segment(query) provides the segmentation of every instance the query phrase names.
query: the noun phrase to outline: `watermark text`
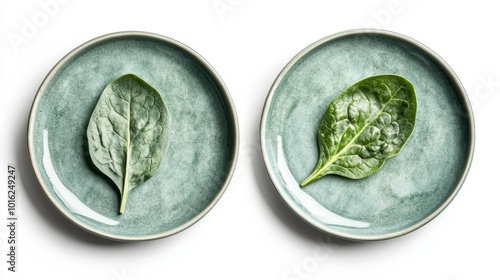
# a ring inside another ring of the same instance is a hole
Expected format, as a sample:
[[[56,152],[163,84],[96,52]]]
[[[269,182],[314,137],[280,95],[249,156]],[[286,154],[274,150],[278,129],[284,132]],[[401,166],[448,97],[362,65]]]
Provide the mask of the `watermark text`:
[[[215,0],[212,4],[214,9],[218,16],[220,20],[225,20],[227,14],[230,13],[234,12],[235,9],[242,4],[243,0]]]
[[[16,31],[12,31],[7,34],[8,39],[12,47],[17,54],[21,47],[28,44],[31,40],[37,36],[42,29],[49,25],[50,19],[56,17],[60,10],[61,6],[67,4],[70,0],[41,0],[37,2],[39,9],[34,12],[31,16],[25,16],[20,19],[21,24],[20,29]]]

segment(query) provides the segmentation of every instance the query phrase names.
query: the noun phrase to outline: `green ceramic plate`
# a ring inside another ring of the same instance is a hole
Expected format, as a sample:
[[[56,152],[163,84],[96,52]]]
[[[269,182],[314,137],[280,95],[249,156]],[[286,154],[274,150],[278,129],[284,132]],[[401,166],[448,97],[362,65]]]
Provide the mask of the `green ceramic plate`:
[[[171,39],[154,34],[138,32],[120,32],[99,37],[80,46],[63,58],[48,75],[41,85],[33,104],[29,122],[29,150],[33,167],[42,188],[50,200],[63,215],[82,228],[99,236],[115,240],[129,241],[154,239],[168,236],[189,227],[203,217],[218,201],[227,187],[236,163],[239,139],[236,113],[230,96],[220,77],[202,57],[186,46]],[[90,116],[103,89],[113,80],[127,73],[135,74],[153,86],[161,93],[171,115],[172,129],[169,149],[159,169],[153,177],[131,192],[127,204],[127,211],[122,215],[118,214],[119,197],[116,186],[95,168],[89,156],[86,131]]]
[[[342,238],[354,240],[377,240],[395,237],[412,231],[427,223],[441,212],[456,195],[464,181],[472,159],[474,143],[474,123],[471,108],[465,92],[457,77],[446,63],[428,48],[410,38],[392,32],[368,30],[352,30],[325,38],[309,46],[301,52],[284,68],[271,88],[263,112],[261,124],[261,142],[264,160],[274,186],[287,205],[299,216],[311,225],[325,232]],[[412,135],[406,145],[397,156],[388,159],[378,172],[364,179],[354,180],[332,175],[323,178],[303,188],[298,184],[307,177],[315,167],[318,157],[317,133],[319,123],[329,103],[345,89],[360,80],[377,74],[394,74],[406,77],[415,87],[418,103],[417,122]]]

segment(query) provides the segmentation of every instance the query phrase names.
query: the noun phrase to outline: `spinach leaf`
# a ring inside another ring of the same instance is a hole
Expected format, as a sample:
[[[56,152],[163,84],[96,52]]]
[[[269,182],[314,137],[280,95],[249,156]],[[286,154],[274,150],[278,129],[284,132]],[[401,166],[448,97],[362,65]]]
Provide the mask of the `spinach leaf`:
[[[95,166],[115,183],[121,193],[120,213],[124,213],[126,204],[130,191],[150,178],[158,169],[168,147],[170,126],[170,116],[160,94],[150,85],[135,75],[127,74],[111,82],[103,91],[91,116],[87,130],[90,156]]]
[[[360,81],[346,89],[343,93],[331,102],[321,120],[318,133],[319,157],[316,167],[312,174],[300,184],[304,186],[328,174],[334,174],[354,179],[364,178],[374,173],[380,169],[386,159],[396,155],[404,145],[412,133],[415,124],[417,107],[417,101],[413,85],[403,77],[392,75],[381,75],[370,77]]]

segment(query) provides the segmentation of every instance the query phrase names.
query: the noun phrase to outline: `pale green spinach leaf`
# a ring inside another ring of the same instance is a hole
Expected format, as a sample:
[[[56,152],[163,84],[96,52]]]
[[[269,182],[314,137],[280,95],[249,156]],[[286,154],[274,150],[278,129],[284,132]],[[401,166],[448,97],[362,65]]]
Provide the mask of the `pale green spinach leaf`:
[[[153,176],[159,167],[168,148],[170,128],[170,117],[163,99],[156,89],[135,75],[127,74],[111,82],[103,91],[91,116],[87,130],[90,156],[95,166],[115,183],[121,195],[119,212],[124,213],[126,204],[130,191]]]
[[[318,132],[319,158],[316,167],[310,176],[300,184],[304,186],[328,174],[334,174],[354,179],[364,178],[374,173],[380,169],[386,159],[396,155],[405,144],[412,133],[416,121],[417,101],[413,85],[403,77],[392,75],[381,75],[370,77],[360,81],[348,88],[330,103],[320,123]]]

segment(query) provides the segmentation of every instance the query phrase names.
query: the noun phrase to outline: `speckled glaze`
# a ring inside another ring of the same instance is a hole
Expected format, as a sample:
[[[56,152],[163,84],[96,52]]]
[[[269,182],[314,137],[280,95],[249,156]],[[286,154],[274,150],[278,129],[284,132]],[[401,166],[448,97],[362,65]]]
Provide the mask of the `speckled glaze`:
[[[261,124],[261,142],[264,160],[272,181],[283,200],[294,212],[308,223],[318,229],[341,238],[356,240],[378,240],[396,237],[412,231],[427,223],[441,212],[453,200],[464,181],[472,161],[474,144],[474,122],[471,108],[464,89],[450,67],[438,56],[425,46],[406,36],[382,30],[351,30],[330,36],[312,44],[297,55],[282,71],[271,88],[263,112]],[[398,156],[389,159],[377,173],[364,179],[353,180],[335,176],[327,176],[301,189],[294,187],[295,182],[301,182],[314,169],[318,156],[317,134],[319,122],[329,103],[349,86],[367,77],[381,74],[396,74],[407,78],[415,87],[418,105],[417,119],[413,134]],[[320,215],[309,209],[312,203],[318,203],[324,210],[354,222],[344,224],[326,223]],[[285,170],[280,162],[280,155],[284,158]],[[298,195],[305,196],[312,199],[298,199]]]
[[[168,236],[183,230],[198,221],[213,207],[223,194],[228,185],[236,163],[239,143],[237,118],[231,98],[220,77],[202,57],[185,45],[164,36],[141,32],[119,32],[96,38],[78,47],[62,59],[43,81],[34,101],[29,122],[29,151],[34,169],[41,186],[50,200],[64,216],[82,228],[99,236],[115,240],[126,241],[150,240]],[[119,194],[113,184],[93,166],[89,156],[86,132],[89,118],[103,90],[110,82],[123,75],[131,73],[139,76],[159,91],[170,112],[171,118],[171,137],[169,149],[159,169],[153,177],[131,192],[125,214],[118,214]],[[70,200],[78,200],[91,211],[115,221],[113,225],[100,222],[73,209],[57,189],[44,160],[44,144],[50,151],[50,160],[56,175],[69,192]],[[47,134],[48,142],[44,143],[43,131]]]

